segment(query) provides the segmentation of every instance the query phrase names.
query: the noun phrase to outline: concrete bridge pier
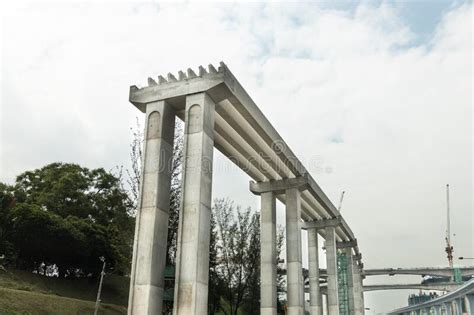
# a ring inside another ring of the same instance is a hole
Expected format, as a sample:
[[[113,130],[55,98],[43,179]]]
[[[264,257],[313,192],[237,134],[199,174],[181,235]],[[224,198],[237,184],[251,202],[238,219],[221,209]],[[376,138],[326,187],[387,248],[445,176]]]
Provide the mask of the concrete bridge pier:
[[[185,128],[182,191],[182,200],[178,234],[178,244],[177,251],[175,293],[173,315],[207,314],[208,304],[208,287],[210,232],[211,202],[212,196],[212,174],[214,138],[214,122],[215,104],[205,92],[186,96],[185,113]]]
[[[287,263],[287,290],[288,312],[289,315],[304,315],[304,287],[302,271],[302,258],[301,235],[301,192],[296,188],[291,188],[286,190],[286,241]]]
[[[260,315],[277,315],[277,265],[276,230],[276,201],[274,193],[270,191],[261,194],[261,222],[260,226],[261,230],[261,235],[260,240],[261,244],[261,263],[260,274],[261,278],[260,295]]]
[[[446,313],[444,314],[449,315],[453,315],[452,306],[452,304],[450,303],[444,303],[442,307],[444,308]]]
[[[322,300],[322,296],[320,288],[319,277],[320,279],[319,270],[319,258],[318,237],[317,228],[310,228],[307,230],[308,234],[308,258],[309,262],[308,266],[309,272],[310,302],[310,315],[322,315],[323,313],[322,306],[323,308]]]
[[[470,294],[472,295],[467,295],[465,298],[466,302],[466,306],[470,313],[470,314],[474,314],[474,294]]]
[[[335,226],[328,226],[324,228],[325,232],[326,248],[327,275],[327,306],[329,315],[339,315],[338,283],[337,276],[337,256],[336,237]]]
[[[347,278],[348,294],[349,310],[349,314],[355,314],[355,300],[357,296],[357,292],[355,291],[354,284],[354,266],[353,261],[352,248],[348,247],[343,250],[344,253],[347,259]]]
[[[360,257],[352,256],[352,277],[353,287],[354,309],[354,315],[361,315],[365,314],[364,295],[363,283],[363,279],[361,275],[361,267],[357,264],[357,260],[360,260]]]
[[[135,232],[131,276],[128,314],[161,314],[164,285],[163,275],[165,266],[166,255],[171,177],[171,170],[168,166],[173,156],[173,150],[175,115],[174,110],[164,101],[146,104],[146,115],[142,170],[140,192]]]
[[[277,297],[276,286],[277,276],[276,269],[277,265],[276,246],[276,195],[285,195],[286,213],[286,233],[287,293],[288,315],[304,315],[304,287],[302,271],[301,223],[301,190],[306,189],[307,181],[303,176],[298,178],[277,180],[277,181],[255,183],[251,181],[250,186],[251,192],[261,196],[261,314],[276,314],[277,306]]]

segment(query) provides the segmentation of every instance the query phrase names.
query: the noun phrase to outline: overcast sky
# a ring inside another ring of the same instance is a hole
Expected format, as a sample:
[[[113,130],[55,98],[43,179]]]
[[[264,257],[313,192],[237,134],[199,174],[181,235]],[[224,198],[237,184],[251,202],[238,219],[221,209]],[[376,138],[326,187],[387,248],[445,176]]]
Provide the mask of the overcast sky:
[[[206,3],[157,4],[144,1],[94,4],[80,1],[65,2],[1,4],[1,42],[0,181],[11,183],[19,173],[56,161],[80,163],[85,166],[111,168],[117,165],[129,165],[130,128],[141,114],[128,101],[129,85],[146,85],[147,77],[224,61],[336,205],[342,190],[346,191],[342,211],[359,241],[365,267],[448,266],[444,251],[445,223],[445,184],[451,184],[452,227],[455,256],[474,256],[472,187],[472,22],[473,10],[471,2],[424,1],[410,2],[339,2],[258,4]],[[259,200],[248,192],[248,178],[215,150],[214,197],[229,197],[239,204],[259,209]],[[366,292],[366,307],[377,313],[406,305],[409,291]],[[389,278],[368,278],[365,283],[421,281],[419,277]],[[279,221],[283,221],[284,211],[279,207]]]

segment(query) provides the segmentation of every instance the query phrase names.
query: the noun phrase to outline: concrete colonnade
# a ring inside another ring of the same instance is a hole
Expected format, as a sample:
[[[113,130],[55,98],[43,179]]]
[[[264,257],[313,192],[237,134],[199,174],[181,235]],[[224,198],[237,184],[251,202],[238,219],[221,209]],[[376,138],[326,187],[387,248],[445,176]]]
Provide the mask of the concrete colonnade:
[[[212,197],[212,176],[214,119],[215,105],[211,98],[205,93],[186,95],[184,151],[181,212],[178,233],[178,250],[177,254],[174,314],[207,314],[211,201]],[[162,314],[164,283],[163,275],[165,267],[168,225],[175,116],[173,108],[164,100],[147,104],[145,125],[144,154],[138,211],[135,232],[128,314]]]
[[[287,291],[288,314],[300,315],[304,313],[304,286],[302,272],[302,254],[301,231],[302,227],[301,216],[301,192],[306,187],[304,181],[299,181],[295,179],[286,179],[278,181],[259,183],[251,183],[250,191],[261,196],[261,305],[260,314],[276,314],[277,308],[276,282],[277,276],[276,271],[278,258],[276,254],[276,196],[284,194],[286,207]],[[338,246],[336,239],[336,228],[339,222],[336,218],[329,220],[321,220],[315,225],[304,225],[308,232],[309,289],[310,300],[309,309],[311,315],[323,315],[323,302],[320,285],[318,236],[320,232],[325,237],[327,275],[327,305],[328,315],[339,315],[338,280],[337,260]],[[348,274],[350,313],[360,315],[364,314],[362,279],[357,261],[358,257],[352,254],[351,246],[342,249],[348,257]]]
[[[339,315],[337,271],[337,240],[354,240],[354,235],[335,207],[223,62],[217,69],[211,65],[206,69],[199,67],[198,75],[191,69],[179,72],[177,78],[169,72],[167,79],[160,75],[157,82],[149,77],[147,87],[130,86],[129,101],[146,114],[141,181],[136,221],[129,298],[128,315],[159,314],[163,311],[164,275],[166,257],[175,118],[179,116],[185,123],[184,135],[181,209],[179,217],[173,315],[207,314],[208,294],[210,228],[212,189],[213,151],[214,147],[230,158],[255,181],[251,183],[250,190],[261,197],[261,315],[275,315],[277,310],[276,197],[286,204],[286,245],[288,315],[304,315],[304,283],[302,269],[301,228],[308,228],[309,244],[311,314],[322,315],[322,301],[319,283],[318,234],[326,238],[328,283],[328,303],[330,315]],[[358,291],[362,292],[360,273],[356,262],[350,257],[352,304],[351,308],[357,314]],[[357,255],[358,245],[351,245]],[[311,229],[307,222],[317,227]]]

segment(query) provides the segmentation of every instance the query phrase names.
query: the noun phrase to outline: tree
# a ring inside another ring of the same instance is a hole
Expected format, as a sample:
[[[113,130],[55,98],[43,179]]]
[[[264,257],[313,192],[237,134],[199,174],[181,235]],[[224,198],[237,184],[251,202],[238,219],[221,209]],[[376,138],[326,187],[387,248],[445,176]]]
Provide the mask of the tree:
[[[255,255],[259,255],[259,251],[251,241],[255,241],[255,231],[259,231],[259,219],[258,214],[253,212],[250,208],[243,210],[239,207],[234,207],[233,203],[226,199],[216,199],[213,208],[216,218],[218,237],[217,245],[219,265],[217,268],[217,273],[223,284],[221,289],[224,296],[230,305],[230,315],[236,315],[243,302],[245,297],[249,297],[249,279],[259,272],[257,267],[260,263],[255,263],[250,260],[255,259]],[[224,308],[220,308],[225,312]]]
[[[11,211],[16,203],[14,195],[14,187],[1,183],[0,184],[0,255],[5,257],[1,264],[7,264],[12,263],[15,259],[15,254],[13,246],[9,237],[9,232],[11,229]]]
[[[255,213],[252,217],[252,221],[250,224],[251,228],[250,232],[249,243],[247,258],[245,263],[248,274],[247,279],[247,290],[244,296],[243,308],[248,315],[260,314],[260,249],[260,213]]]
[[[2,233],[15,250],[11,255],[17,267],[38,271],[41,265],[56,265],[61,276],[79,276],[96,275],[100,267],[99,256],[107,257],[109,271],[127,272],[131,255],[133,228],[133,221],[130,216],[131,204],[127,193],[123,189],[119,178],[101,168],[89,170],[76,164],[53,163],[41,168],[18,175],[14,189],[5,185],[0,186],[3,201],[14,205],[5,208],[9,212],[2,216],[3,224]]]
[[[222,286],[218,271],[219,264],[218,257],[218,252],[217,243],[218,239],[215,214],[212,211],[211,215],[210,234],[210,243],[209,266],[209,279],[208,302],[209,308],[208,313],[212,315],[218,312],[221,307],[220,301],[221,299],[221,286]]]

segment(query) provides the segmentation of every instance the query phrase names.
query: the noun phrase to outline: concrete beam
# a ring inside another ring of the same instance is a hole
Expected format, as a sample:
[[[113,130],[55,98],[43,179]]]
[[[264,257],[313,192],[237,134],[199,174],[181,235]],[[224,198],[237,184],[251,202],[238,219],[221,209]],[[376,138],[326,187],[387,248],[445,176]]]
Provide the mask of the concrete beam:
[[[303,222],[301,227],[303,228],[301,229],[314,229],[312,228],[319,229],[324,229],[328,227],[336,227],[340,225],[341,223],[341,217],[339,216],[337,217],[332,219],[313,221]]]
[[[337,249],[351,249],[356,246],[357,246],[357,240],[353,240],[349,241],[337,242],[336,245]],[[351,255],[352,257],[352,254]],[[351,259],[352,261],[352,258]]]
[[[451,283],[445,283],[423,284],[418,283],[412,284],[401,284],[379,285],[365,285],[363,288],[364,292],[371,291],[392,290],[411,289],[436,290],[434,291],[452,291],[462,286],[462,284],[460,284],[449,282]]]
[[[283,194],[286,190],[295,188],[301,191],[307,189],[308,185],[308,181],[306,176],[298,176],[298,177],[279,180],[270,181],[262,182],[256,182],[250,181],[250,191],[255,194],[259,195],[266,192],[272,192],[275,194]]]
[[[370,269],[364,270],[363,274],[366,276],[385,275],[419,275],[424,276],[428,275],[435,276],[442,276],[449,277],[453,276],[453,269],[446,267],[425,267],[421,268],[388,268]],[[469,276],[474,275],[474,267],[459,267],[462,276]]]

